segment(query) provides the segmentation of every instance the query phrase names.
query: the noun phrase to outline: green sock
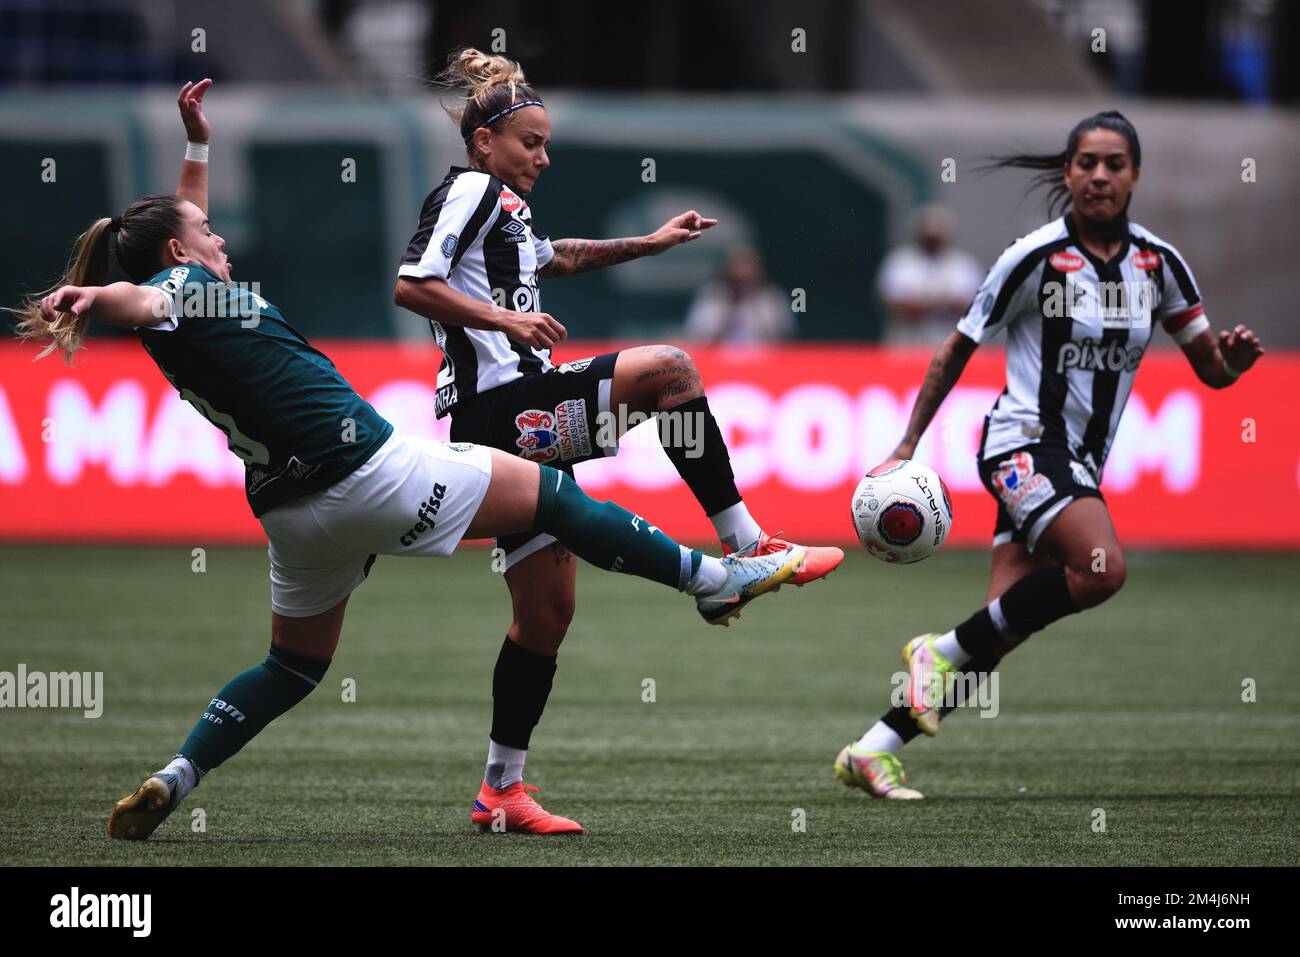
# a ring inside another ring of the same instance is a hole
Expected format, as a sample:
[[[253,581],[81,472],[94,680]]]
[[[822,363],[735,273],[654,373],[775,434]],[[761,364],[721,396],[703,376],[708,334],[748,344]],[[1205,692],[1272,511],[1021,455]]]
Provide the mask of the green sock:
[[[702,553],[681,546],[648,521],[611,502],[597,502],[587,496],[567,474],[546,466],[540,466],[541,475],[535,529],[553,535],[582,559],[604,569],[636,575],[682,590],[686,589],[693,575],[699,570]]]
[[[192,762],[201,773],[211,771],[237,752],[269,723],[305,698],[324,676],[331,661],[298,654],[273,645],[265,662],[232,678],[212,701],[187,738],[178,753]]]

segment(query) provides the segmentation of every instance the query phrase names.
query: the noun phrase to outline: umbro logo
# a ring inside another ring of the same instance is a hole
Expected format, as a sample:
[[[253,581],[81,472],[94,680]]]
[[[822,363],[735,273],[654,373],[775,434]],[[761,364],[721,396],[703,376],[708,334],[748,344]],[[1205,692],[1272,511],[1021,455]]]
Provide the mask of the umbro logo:
[[[519,221],[511,219],[503,227],[503,231],[512,235],[517,235],[523,232],[525,227]]]

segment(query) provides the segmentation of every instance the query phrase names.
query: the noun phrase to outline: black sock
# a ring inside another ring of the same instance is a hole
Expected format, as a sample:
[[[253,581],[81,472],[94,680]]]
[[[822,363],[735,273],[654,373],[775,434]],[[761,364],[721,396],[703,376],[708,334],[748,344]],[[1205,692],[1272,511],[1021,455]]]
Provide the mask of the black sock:
[[[889,709],[880,720],[897,733],[905,744],[922,733],[911,716],[908,707],[904,706]],[[977,685],[982,685],[990,671],[995,670],[1000,659],[990,654],[976,658],[973,658],[959,670],[963,672],[975,672],[977,676]],[[952,706],[946,705],[941,708],[941,720],[964,699],[965,682],[957,684],[957,693],[954,699],[956,703]]]
[[[741,496],[736,485],[728,451],[719,427],[708,405],[707,397],[700,396],[668,410],[667,417],[661,415],[657,422],[660,440],[668,457],[707,515],[712,516],[740,502]],[[687,438],[695,439],[688,448]],[[685,424],[689,419],[691,423],[690,429]]]
[[[556,668],[556,658],[535,653],[521,646],[507,637],[500,651],[493,675],[492,689],[493,699],[493,717],[490,735],[492,740],[502,745],[527,750],[532,730],[539,722],[551,689]]]
[[[1020,641],[1050,624],[1079,610],[1070,595],[1063,566],[1054,565],[1030,572],[1014,583],[999,599],[977,612],[956,628],[956,638],[962,649],[973,657],[993,652],[999,646]],[[998,616],[1006,627],[999,627]]]

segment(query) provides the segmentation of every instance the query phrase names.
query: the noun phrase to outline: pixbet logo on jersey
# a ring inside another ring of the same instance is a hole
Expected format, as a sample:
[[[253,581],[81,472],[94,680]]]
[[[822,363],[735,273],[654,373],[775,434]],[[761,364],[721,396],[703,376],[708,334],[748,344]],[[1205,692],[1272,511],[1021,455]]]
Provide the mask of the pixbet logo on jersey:
[[[1076,368],[1083,371],[1135,371],[1144,353],[1144,349],[1136,346],[1127,349],[1116,340],[1101,342],[1086,338],[1077,343],[1071,342],[1064,343],[1059,349],[1056,370],[1058,374],[1070,368]]]

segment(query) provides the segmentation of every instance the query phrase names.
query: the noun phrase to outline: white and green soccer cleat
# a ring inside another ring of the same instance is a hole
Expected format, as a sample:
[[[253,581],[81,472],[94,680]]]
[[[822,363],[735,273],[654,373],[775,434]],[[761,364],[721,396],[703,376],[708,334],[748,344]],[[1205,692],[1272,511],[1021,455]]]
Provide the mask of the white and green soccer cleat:
[[[944,694],[951,685],[956,673],[956,668],[934,649],[934,641],[939,635],[932,633],[913,637],[902,649],[902,659],[909,672],[909,679],[906,688],[906,700],[910,714],[924,734],[933,737],[938,733]]]
[[[906,775],[896,755],[890,752],[857,752],[853,743],[840,750],[834,765],[834,778],[847,786],[860,788],[873,797],[884,799],[922,799],[924,794],[906,786]]]
[[[697,610],[709,624],[728,625],[731,619],[738,617],[741,609],[759,595],[776,590],[796,573],[805,560],[806,552],[804,546],[790,545],[768,553],[744,557],[728,556],[720,559],[727,571],[727,577],[719,590],[697,597]]]
[[[163,769],[149,776],[135,792],[118,801],[110,815],[107,826],[109,836],[115,839],[144,841],[168,817],[180,802],[180,771]]]

